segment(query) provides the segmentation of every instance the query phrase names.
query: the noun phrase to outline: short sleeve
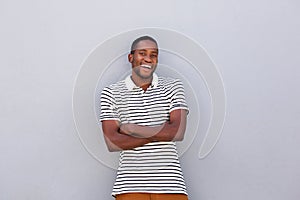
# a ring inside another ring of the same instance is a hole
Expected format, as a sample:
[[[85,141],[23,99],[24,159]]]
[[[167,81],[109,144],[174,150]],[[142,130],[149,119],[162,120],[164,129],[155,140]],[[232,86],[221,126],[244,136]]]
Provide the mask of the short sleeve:
[[[101,110],[100,117],[100,121],[109,120],[116,120],[120,121],[119,116],[117,109],[116,102],[115,104],[115,99],[112,92],[110,88],[107,87],[103,89],[103,90],[101,93],[100,106]]]
[[[170,112],[177,109],[184,109],[188,111],[189,111],[186,101],[185,96],[183,83],[178,79],[176,79],[175,81],[174,79],[174,84],[173,84],[171,89],[172,91],[171,99]]]

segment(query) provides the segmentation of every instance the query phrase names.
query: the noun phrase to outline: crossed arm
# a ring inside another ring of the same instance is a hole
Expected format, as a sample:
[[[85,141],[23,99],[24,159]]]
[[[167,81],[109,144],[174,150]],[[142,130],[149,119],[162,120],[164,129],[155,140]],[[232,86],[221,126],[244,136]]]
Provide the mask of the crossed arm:
[[[106,120],[102,121],[102,127],[104,135],[105,140],[109,151],[114,151],[127,150],[135,148],[154,141],[179,141],[183,140],[186,127],[186,121],[187,111],[183,109],[173,110],[170,114],[170,120],[166,122],[161,125],[153,127],[151,126],[144,126],[133,124],[121,124],[115,120]]]

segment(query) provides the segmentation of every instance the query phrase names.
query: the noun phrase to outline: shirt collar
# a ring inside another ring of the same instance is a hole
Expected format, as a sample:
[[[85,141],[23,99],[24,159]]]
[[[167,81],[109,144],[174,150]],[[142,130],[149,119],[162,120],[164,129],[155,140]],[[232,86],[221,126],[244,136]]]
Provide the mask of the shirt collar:
[[[125,82],[126,86],[128,89],[129,90],[133,90],[135,88],[139,88],[138,85],[137,87],[133,81],[132,82],[131,75],[130,75],[126,77]],[[158,77],[154,72],[153,75],[152,82],[150,87],[157,87],[158,83]]]

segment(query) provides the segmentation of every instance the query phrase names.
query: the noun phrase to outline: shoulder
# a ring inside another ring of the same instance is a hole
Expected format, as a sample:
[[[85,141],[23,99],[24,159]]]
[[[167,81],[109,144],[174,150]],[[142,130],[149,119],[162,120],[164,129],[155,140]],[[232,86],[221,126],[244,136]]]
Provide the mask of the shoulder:
[[[102,93],[104,92],[108,92],[113,93],[117,91],[124,90],[122,89],[126,88],[126,85],[124,80],[120,81],[119,81],[115,83],[109,85],[103,88]]]
[[[101,99],[110,99],[112,100],[119,96],[119,94],[125,91],[126,91],[126,85],[124,80],[117,82],[109,85],[103,88],[103,90],[101,92]]]
[[[183,86],[183,85],[182,81],[178,78],[166,77],[159,77],[158,80],[159,84],[163,85],[165,87]]]

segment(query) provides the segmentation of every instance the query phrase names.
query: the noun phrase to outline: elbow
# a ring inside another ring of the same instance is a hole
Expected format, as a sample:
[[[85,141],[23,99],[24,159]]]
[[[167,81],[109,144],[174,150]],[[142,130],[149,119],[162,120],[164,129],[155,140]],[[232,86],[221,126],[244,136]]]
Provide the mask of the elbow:
[[[110,152],[118,152],[122,150],[122,149],[118,147],[115,145],[107,145],[107,150]]]
[[[182,133],[180,134],[176,134],[173,139],[173,141],[183,141],[184,139],[184,134]]]
[[[107,144],[106,143],[107,149],[109,152],[115,152],[118,150],[111,145]]]
[[[175,135],[174,133],[172,140],[175,141],[182,141],[184,140],[185,128],[186,127],[177,127],[174,131]]]
[[[115,152],[120,151],[118,149],[111,147],[108,146],[107,149],[109,152]]]
[[[106,146],[107,146],[107,150],[110,152],[115,152],[123,150],[122,149],[116,145],[112,139],[105,138]]]
[[[175,141],[183,141],[184,139],[186,127],[186,126],[185,122],[184,124],[179,126],[177,129],[176,133],[174,137]]]

